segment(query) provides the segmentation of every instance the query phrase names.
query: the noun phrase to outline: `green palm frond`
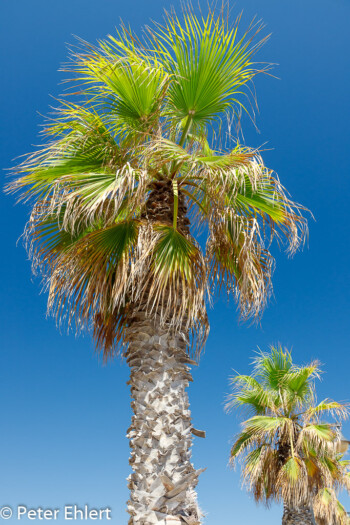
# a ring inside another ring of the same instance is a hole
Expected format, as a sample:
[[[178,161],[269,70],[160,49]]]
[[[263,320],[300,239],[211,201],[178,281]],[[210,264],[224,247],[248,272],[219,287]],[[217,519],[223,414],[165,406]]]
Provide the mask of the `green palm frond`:
[[[334,454],[330,453],[326,454],[318,454],[317,458],[322,467],[324,472],[328,471],[327,472],[327,474],[332,480],[337,481],[338,475],[340,471],[340,465],[337,458]]]
[[[131,164],[127,163],[114,173],[92,174],[79,174],[66,177],[61,184],[65,191],[57,197],[53,198],[53,206],[60,211],[62,204],[66,204],[66,210],[63,223],[73,228],[76,221],[83,221],[88,225],[103,217],[105,225],[111,225],[121,213],[127,213],[129,217],[137,215],[141,206],[145,203],[148,193],[148,188],[151,183],[152,177],[146,171],[132,168]]]
[[[251,473],[252,471],[257,469],[260,468],[262,461],[266,451],[269,447],[269,445],[265,444],[262,445],[255,448],[250,452],[247,455],[245,459],[245,469]]]
[[[64,230],[62,226],[64,215],[64,207],[59,214],[49,214],[47,203],[39,203],[33,209],[30,219],[27,224],[24,234],[25,243],[32,262],[32,266],[34,273],[40,273],[45,277],[51,274],[52,269],[63,252],[67,250],[85,234],[90,230],[80,223],[80,228],[76,227],[74,232]]]
[[[86,42],[82,42],[82,51],[73,53],[73,64],[71,68],[76,76],[73,80],[86,85],[93,104],[97,104],[104,98],[102,111],[114,120],[116,116],[127,134],[133,131],[143,134],[151,132],[157,123],[162,102],[165,95],[169,76],[165,71],[161,63],[154,57],[135,46],[135,37],[123,28],[117,34],[117,38],[109,35],[108,39],[100,41],[98,46],[92,46]]]
[[[241,454],[247,450],[250,450],[254,446],[262,447],[260,439],[255,435],[254,429],[244,429],[239,435],[237,439],[231,448],[231,461],[233,461]]]
[[[108,318],[112,312],[117,313],[125,309],[125,298],[127,294],[133,292],[130,280],[130,262],[137,242],[139,225],[136,221],[130,220],[121,222],[113,226],[88,233],[80,238],[67,249],[61,252],[52,266],[49,284],[49,298],[48,309],[60,320],[67,320],[69,326],[75,318],[78,327],[85,326],[90,329],[91,317]]]
[[[53,135],[59,138],[34,154],[28,156],[26,160],[18,166],[17,171],[22,176],[7,187],[11,191],[20,191],[22,199],[31,199],[44,200],[55,195],[55,199],[60,199],[67,182],[72,177],[80,175],[87,177],[92,176],[92,179],[107,173],[111,174],[121,163],[123,155],[106,126],[96,112],[76,105],[65,102],[58,111],[58,116],[46,128],[47,135]]]
[[[300,457],[294,456],[289,458],[285,463],[281,469],[281,478],[280,483],[283,485],[290,485],[288,484],[294,485],[298,482],[303,474],[303,463]],[[286,479],[288,483],[284,483]]]
[[[319,452],[324,449],[329,450],[330,448],[334,448],[334,444],[337,439],[337,433],[331,425],[326,423],[320,424],[308,424],[304,426],[300,432],[299,437],[299,442],[305,441]]]
[[[257,415],[249,419],[245,422],[244,427],[247,431],[254,432],[254,433],[258,439],[269,439],[273,440],[277,432],[282,436],[286,434],[288,437],[289,432],[292,422],[288,418],[282,417],[276,417]]]
[[[235,180],[238,182],[242,177],[240,172],[245,166],[249,166],[256,153],[252,150],[237,145],[233,150],[226,154],[218,154],[202,155],[203,152],[195,149],[191,151],[170,140],[164,138],[160,138],[149,145],[150,156],[155,158],[157,165],[167,164],[170,160],[177,164],[178,169],[185,163],[185,175],[179,178],[182,183],[186,184],[186,180],[197,180],[199,185],[201,180],[205,181],[209,178],[221,175],[221,181],[226,187],[228,182]]]
[[[291,395],[291,402],[297,403],[300,402],[302,406],[305,401],[309,399],[312,400],[314,394],[313,381],[315,378],[319,378],[319,363],[315,362],[308,366],[305,366],[299,369],[290,372],[283,377],[282,381],[284,387],[290,391]]]
[[[305,419],[311,419],[316,418],[323,415],[323,414],[327,413],[336,417],[340,419],[347,419],[349,412],[349,407],[348,403],[342,404],[332,400],[326,399],[319,403],[315,406],[309,407],[305,413]]]
[[[265,39],[253,45],[252,38],[246,34],[239,39],[237,35],[238,28],[228,29],[224,19],[210,14],[205,18],[196,17],[192,12],[184,13],[182,21],[174,14],[169,14],[166,18],[164,26],[160,25],[150,31],[150,38],[153,43],[155,52],[160,56],[166,70],[171,76],[166,108],[169,115],[180,123],[184,121],[191,121],[194,125],[201,126],[213,120],[217,116],[236,106],[243,106],[239,96],[242,92],[242,87],[254,77],[258,72],[252,61],[252,57]]]
[[[260,231],[269,231],[270,242],[275,235],[280,243],[286,242],[288,253],[293,254],[301,245],[307,233],[307,229],[305,221],[302,216],[303,207],[294,203],[288,198],[284,189],[275,175],[263,165],[261,158],[258,155],[249,165],[248,174],[244,176],[242,184],[237,187],[236,191],[231,192],[229,196],[235,204],[237,210],[244,216],[253,216],[257,221],[261,221]]]
[[[274,390],[278,390],[285,376],[293,371],[293,365],[291,355],[287,350],[283,350],[281,346],[277,347],[278,348],[272,347],[270,353],[260,352],[254,360],[254,375],[260,380],[262,384]]]
[[[321,490],[317,493],[313,507],[315,517],[318,523],[322,524],[333,523],[337,525],[349,525],[350,519],[345,509],[342,504],[338,500],[334,490],[330,487],[326,487]]]
[[[158,236],[154,246],[153,259],[149,281],[149,302],[152,307],[162,304],[162,315],[171,319],[176,326],[177,319],[187,319],[187,325],[191,326],[191,319],[205,320],[205,296],[207,292],[205,264],[199,249],[193,242],[174,227],[163,225],[156,225],[155,230]],[[199,289],[203,293],[198,293]]]
[[[272,292],[271,280],[274,264],[274,260],[256,234],[254,220],[249,221],[238,215],[232,215],[221,222],[211,221],[213,228],[207,242],[207,254],[210,264],[210,273],[212,289],[220,289],[225,285],[228,294],[232,294],[238,303],[241,316],[244,319],[260,317]]]
[[[281,468],[277,477],[276,490],[280,496],[288,505],[297,507],[300,501],[308,502],[310,495],[309,490],[307,470],[303,461],[300,457],[294,455],[288,458]]]
[[[236,408],[242,408],[247,410],[249,414],[253,414],[260,415],[265,414],[267,410],[277,413],[276,396],[272,394],[261,386],[259,382],[254,377],[245,375],[238,375],[231,378],[230,382],[233,392],[228,397],[226,405],[226,409],[230,411]]]

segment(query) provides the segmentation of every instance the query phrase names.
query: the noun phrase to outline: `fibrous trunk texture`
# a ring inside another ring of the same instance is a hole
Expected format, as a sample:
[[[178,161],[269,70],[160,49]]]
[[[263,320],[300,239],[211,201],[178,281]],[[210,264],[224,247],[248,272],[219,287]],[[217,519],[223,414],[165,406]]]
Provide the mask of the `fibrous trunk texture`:
[[[315,521],[314,517],[313,512],[310,506],[304,505],[306,506],[301,506],[297,508],[293,508],[285,505],[284,510],[282,521],[282,525],[315,525]]]
[[[172,224],[173,222],[174,200],[174,196],[172,184],[170,180],[161,181],[155,182],[147,200],[144,211],[141,216],[151,222],[156,222]],[[178,203],[177,226],[183,234],[190,234],[189,226],[190,222],[186,215],[187,209],[184,198],[180,190],[178,196]]]
[[[161,328],[155,316],[148,318],[144,312],[137,312],[127,329],[126,339],[129,344],[127,352],[127,360],[131,370],[129,383],[131,388],[133,414],[131,427],[128,432],[131,449],[130,463],[134,472],[129,477],[130,499],[128,503],[128,511],[131,516],[128,525],[200,524],[200,515],[194,489],[201,471],[196,471],[191,462],[191,450],[192,440],[190,411],[186,388],[192,379],[188,364],[190,360],[186,354],[186,343],[181,335],[172,333],[165,327]]]

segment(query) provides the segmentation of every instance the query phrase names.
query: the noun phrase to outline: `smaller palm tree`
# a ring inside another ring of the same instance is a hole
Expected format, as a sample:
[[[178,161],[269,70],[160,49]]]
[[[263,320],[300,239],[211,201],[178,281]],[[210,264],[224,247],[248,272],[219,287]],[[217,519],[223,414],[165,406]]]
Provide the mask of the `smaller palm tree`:
[[[336,495],[339,489],[350,489],[349,461],[343,459],[342,449],[341,422],[349,413],[346,405],[328,399],[316,404],[314,381],[321,376],[318,361],[305,366],[297,366],[293,364],[290,352],[280,346],[271,348],[269,353],[260,352],[254,362],[253,375],[236,375],[231,379],[232,390],[227,403],[228,410],[242,408],[249,417],[242,423],[243,429],[236,438],[231,450],[231,461],[242,459],[242,473],[244,483],[253,494],[256,501],[268,504],[272,501],[283,501],[284,509],[282,525],[313,525],[316,519],[318,524],[346,525],[350,522],[345,510],[338,500]],[[322,421],[325,414],[331,418],[330,422]]]

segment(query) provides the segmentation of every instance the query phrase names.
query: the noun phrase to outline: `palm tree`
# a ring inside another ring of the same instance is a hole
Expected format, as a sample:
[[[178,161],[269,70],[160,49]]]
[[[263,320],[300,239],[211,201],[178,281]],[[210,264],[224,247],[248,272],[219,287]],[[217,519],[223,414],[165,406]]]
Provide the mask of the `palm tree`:
[[[252,27],[239,38],[237,24],[230,26],[224,13],[197,17],[189,9],[179,20],[174,13],[166,15],[164,24],[148,28],[142,41],[126,27],[94,46],[80,40],[71,50],[70,61],[63,69],[69,72],[74,86],[72,96],[59,101],[45,128],[48,142],[16,168],[17,178],[9,190],[19,191],[22,199],[31,203],[32,211],[24,233],[34,272],[39,272],[48,291],[48,311],[56,316],[58,323],[91,330],[98,350],[108,359],[121,352],[129,364],[133,415],[129,431],[132,473],[129,479],[130,495],[128,506],[131,524],[165,523],[170,518],[191,524],[200,523],[200,515],[194,490],[199,473],[191,463],[192,428],[186,387],[191,380],[190,365],[200,353],[208,333],[206,305],[215,291],[225,286],[228,293],[236,299],[243,318],[260,316],[271,290],[272,256],[269,250],[270,241],[276,235],[292,254],[302,243],[306,228],[301,207],[288,198],[276,174],[265,166],[258,151],[244,146],[228,137],[228,145],[219,149],[215,136],[223,137],[226,116],[236,118],[245,107],[240,99],[245,87],[262,68],[251,60],[264,41],[256,42],[255,36],[262,28]]]
[[[284,501],[283,525],[310,525],[315,523],[314,517],[319,525],[345,525],[350,523],[344,508],[336,498],[336,489],[345,488],[350,489],[349,461],[343,459],[340,421],[348,415],[348,406],[328,399],[316,404],[314,380],[319,377],[320,371],[318,363],[314,362],[306,366],[297,366],[293,364],[290,352],[280,346],[272,347],[269,353],[260,352],[254,362],[253,375],[237,375],[232,378],[233,391],[229,397],[227,405],[228,410],[235,408],[244,409],[249,418],[243,422],[242,432],[237,436],[231,450],[231,461],[236,461],[239,457],[243,462],[242,472],[244,482],[257,502]],[[331,415],[333,423],[324,422],[322,418],[324,414]]]

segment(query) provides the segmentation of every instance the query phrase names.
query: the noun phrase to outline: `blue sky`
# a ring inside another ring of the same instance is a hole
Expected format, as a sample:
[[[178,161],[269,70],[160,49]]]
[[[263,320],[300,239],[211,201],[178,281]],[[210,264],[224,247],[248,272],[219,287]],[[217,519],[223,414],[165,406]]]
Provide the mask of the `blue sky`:
[[[280,523],[282,509],[275,505],[269,510],[259,507],[240,489],[239,471],[233,471],[227,466],[231,441],[240,421],[233,415],[227,416],[222,409],[232,369],[247,373],[254,350],[279,341],[293,349],[294,360],[302,364],[318,357],[323,364],[325,373],[318,389],[319,398],[330,397],[340,400],[350,400],[349,377],[349,291],[350,275],[349,254],[349,85],[350,81],[348,27],[350,16],[350,0],[236,0],[234,11],[244,10],[243,26],[255,15],[263,19],[272,37],[260,54],[261,60],[279,64],[273,72],[280,78],[259,78],[256,83],[260,112],[257,117],[258,134],[247,118],[243,122],[245,141],[250,146],[266,145],[265,162],[276,171],[294,198],[312,210],[316,220],[310,222],[310,239],[307,247],[292,260],[274,247],[277,264],[274,280],[275,295],[258,327],[239,324],[234,307],[219,301],[210,313],[211,333],[199,367],[194,370],[194,381],[190,393],[194,426],[207,431],[207,439],[194,438],[193,460],[197,468],[207,467],[198,486],[200,503],[207,516],[207,525],[244,523],[248,525]],[[128,496],[125,479],[129,472],[128,460],[129,448],[125,435],[131,415],[127,365],[118,360],[104,367],[95,354],[89,336],[77,338],[58,333],[52,319],[45,319],[45,295],[39,293],[39,282],[32,279],[24,248],[16,243],[25,223],[28,209],[14,205],[14,198],[1,196],[2,252],[0,267],[2,280],[0,307],[1,339],[1,365],[0,504],[57,507],[72,503],[111,507],[114,523],[126,524],[125,502]],[[121,18],[137,29],[152,19],[160,20],[163,8],[179,7],[180,1],[61,0],[55,3],[44,0],[7,0],[1,4],[0,25],[2,57],[0,156],[2,168],[10,167],[15,157],[31,150],[33,144],[39,143],[38,126],[52,101],[49,95],[57,95],[63,90],[58,84],[64,77],[56,71],[66,56],[65,42],[73,42],[73,33],[92,42],[112,32]],[[345,495],[343,500],[350,511],[350,499]],[[350,424],[345,424],[345,434],[350,435]]]

